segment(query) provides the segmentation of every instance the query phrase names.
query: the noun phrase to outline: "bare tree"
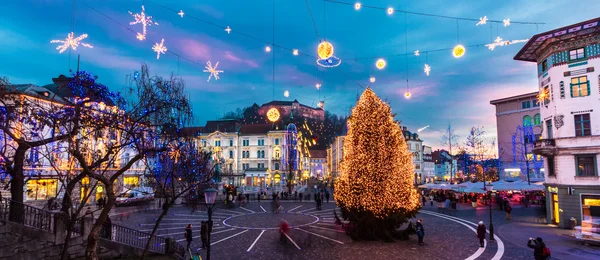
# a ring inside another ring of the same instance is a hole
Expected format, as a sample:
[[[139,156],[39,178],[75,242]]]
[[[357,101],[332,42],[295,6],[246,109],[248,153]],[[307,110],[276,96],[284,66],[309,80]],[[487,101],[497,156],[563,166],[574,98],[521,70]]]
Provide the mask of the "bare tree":
[[[448,147],[448,152],[451,158],[451,177],[450,179],[451,183],[454,178],[454,171],[453,148],[458,148],[458,135],[455,134],[455,131],[450,121],[446,130],[442,136],[441,144]]]
[[[471,159],[473,164],[471,168],[471,172],[474,172],[477,180],[486,180],[486,174],[488,180],[493,180],[496,178],[498,165],[498,159],[494,157],[495,143],[495,139],[488,140],[485,136],[485,132],[482,126],[474,126],[471,127],[465,143],[465,150]]]

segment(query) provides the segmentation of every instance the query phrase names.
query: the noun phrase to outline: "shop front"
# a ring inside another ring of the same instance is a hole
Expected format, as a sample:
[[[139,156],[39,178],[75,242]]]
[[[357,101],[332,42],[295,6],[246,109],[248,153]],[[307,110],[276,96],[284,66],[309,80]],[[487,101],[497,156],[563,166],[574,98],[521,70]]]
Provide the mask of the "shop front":
[[[27,181],[26,200],[48,200],[49,198],[56,197],[58,190],[58,185],[59,181],[55,178],[46,178],[44,179],[31,179]]]
[[[582,230],[587,232],[594,233],[600,237],[600,194],[581,194],[581,213],[582,219],[581,224]]]
[[[548,186],[548,193],[550,205],[549,209],[550,223],[557,225],[560,225],[560,213],[559,200],[558,187],[556,187]]]

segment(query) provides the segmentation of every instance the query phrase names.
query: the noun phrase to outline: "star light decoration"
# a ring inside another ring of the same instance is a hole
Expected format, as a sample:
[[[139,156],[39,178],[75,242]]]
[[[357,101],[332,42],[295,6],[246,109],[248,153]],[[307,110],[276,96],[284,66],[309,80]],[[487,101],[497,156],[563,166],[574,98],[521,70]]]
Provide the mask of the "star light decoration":
[[[318,83],[314,86],[319,90],[322,85],[319,83]]]
[[[134,17],[134,21],[133,21],[128,24],[133,25],[138,24],[142,24],[142,33],[138,32],[136,38],[141,41],[146,39],[147,27],[153,25],[159,25],[158,23],[151,20],[153,16],[147,16],[145,13],[145,9],[143,5],[142,4],[142,9],[141,13],[135,13],[135,14],[130,11],[128,13]]]
[[[213,76],[214,76],[215,80],[217,80],[221,77],[219,77],[219,73],[225,72],[221,70],[217,70],[217,68],[219,64],[219,62],[216,63],[214,67],[212,66],[211,61],[207,61],[207,66],[204,67],[207,69],[202,71],[210,73],[208,78],[207,81],[208,83]]]
[[[537,99],[537,103],[539,104],[543,104],[545,100],[547,100],[548,99],[550,95],[549,92],[549,88],[544,88],[546,89],[540,89],[539,93],[536,97]]]
[[[497,47],[505,46],[507,45],[517,43],[526,42],[530,39],[514,40],[511,41],[505,40],[498,36],[494,41],[493,43],[488,44],[484,45],[487,46],[489,50],[493,50]]]
[[[59,50],[59,53],[62,53],[70,47],[74,50],[76,50],[79,45],[81,45],[88,48],[93,48],[93,46],[89,44],[85,43],[80,42],[89,36],[87,34],[83,34],[79,36],[74,38],[74,32],[72,32],[68,34],[67,38],[64,39],[66,40],[51,40],[51,43],[60,43],[63,45],[59,45],[55,50]]]
[[[168,153],[170,159],[177,163],[179,159],[181,156],[181,150],[177,149],[178,148],[174,145],[170,144],[169,145],[168,147],[170,151]]]
[[[510,26],[511,22],[510,24],[510,20],[508,17],[507,19],[503,19],[503,23],[504,27]]]
[[[181,9],[179,13],[176,13],[182,18],[183,18],[185,13],[184,13]]]
[[[298,49],[293,49],[292,53],[293,53],[294,56],[298,56],[299,54],[299,53]]]
[[[424,71],[427,76],[431,75],[430,74],[431,68],[428,64],[425,64],[424,67]]]
[[[415,51],[414,52],[415,57],[416,56],[420,56],[420,52],[421,51],[417,50]]]
[[[231,33],[232,29],[228,26],[224,29],[229,35]]]
[[[155,43],[153,47],[152,48],[153,51],[157,53],[157,59],[161,58],[160,57],[160,54],[165,54],[166,50],[167,52],[167,48],[168,47],[164,46],[164,39],[163,37],[160,43]]]
[[[478,23],[477,22],[476,26],[487,24],[488,19],[487,16],[483,16],[485,17],[480,17],[480,19]]]
[[[288,90],[285,90],[284,92],[284,96],[287,97],[289,97],[290,93]]]

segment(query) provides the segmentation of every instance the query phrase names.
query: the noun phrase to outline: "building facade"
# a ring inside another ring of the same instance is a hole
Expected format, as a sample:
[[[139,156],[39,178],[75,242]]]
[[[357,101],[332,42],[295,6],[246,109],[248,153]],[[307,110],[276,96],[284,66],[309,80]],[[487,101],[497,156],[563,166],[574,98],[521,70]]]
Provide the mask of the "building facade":
[[[423,153],[423,161],[422,166],[423,164],[422,173],[422,182],[429,183],[430,183],[434,182],[435,178],[435,162],[433,161],[432,148],[429,146],[423,145],[422,149]]]
[[[445,150],[437,150],[432,153],[432,159],[434,162],[435,181],[449,182],[452,178],[456,178],[457,170],[457,161]]]
[[[414,180],[415,184],[423,183],[425,179],[423,175],[423,153],[422,149],[423,145],[422,146],[423,141],[419,137],[417,133],[413,133],[408,130],[407,127],[403,127],[402,131],[407,145],[408,150],[413,154],[412,158],[414,167]]]
[[[497,142],[498,146],[498,156],[501,161],[501,166],[498,173],[501,180],[510,181],[520,180],[543,181],[543,160],[541,156],[535,156],[533,153],[534,140],[539,139],[542,131],[542,123],[539,103],[536,97],[538,92],[523,94],[490,101],[490,104],[494,105],[496,109]]]
[[[341,167],[340,165],[342,161],[344,154],[344,142],[345,136],[337,136],[334,140],[328,149],[328,153],[329,157],[327,161],[332,178],[338,178],[341,172]]]
[[[539,95],[542,125],[542,139],[535,142],[534,152],[545,157],[545,181],[547,201],[548,221],[564,228],[569,227],[569,219],[574,218],[584,229],[593,230],[600,228],[600,183],[599,179],[600,125],[600,75],[596,68],[600,62],[600,18],[595,19],[534,35],[516,55],[515,60],[533,62],[537,64]]]

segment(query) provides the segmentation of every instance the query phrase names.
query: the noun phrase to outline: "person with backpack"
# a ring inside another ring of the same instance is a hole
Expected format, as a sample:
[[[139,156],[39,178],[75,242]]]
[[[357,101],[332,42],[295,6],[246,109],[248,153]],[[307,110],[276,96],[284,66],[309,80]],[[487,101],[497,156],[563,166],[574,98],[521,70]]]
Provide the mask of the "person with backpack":
[[[509,203],[506,203],[505,210],[506,214],[506,218],[507,220],[511,220],[511,216],[512,208]]]
[[[424,237],[424,228],[422,223],[422,219],[418,219],[416,225],[417,232],[418,238],[418,244],[420,245],[424,245],[423,239]]]
[[[544,260],[548,259],[551,255],[550,249],[546,246],[541,237],[537,237],[536,239],[530,237],[527,246],[534,249],[534,259],[537,260]]]
[[[187,246],[186,250],[189,250],[193,239],[192,236],[192,224],[188,224],[186,228],[183,230],[185,230],[184,237],[185,238],[187,242]]]

